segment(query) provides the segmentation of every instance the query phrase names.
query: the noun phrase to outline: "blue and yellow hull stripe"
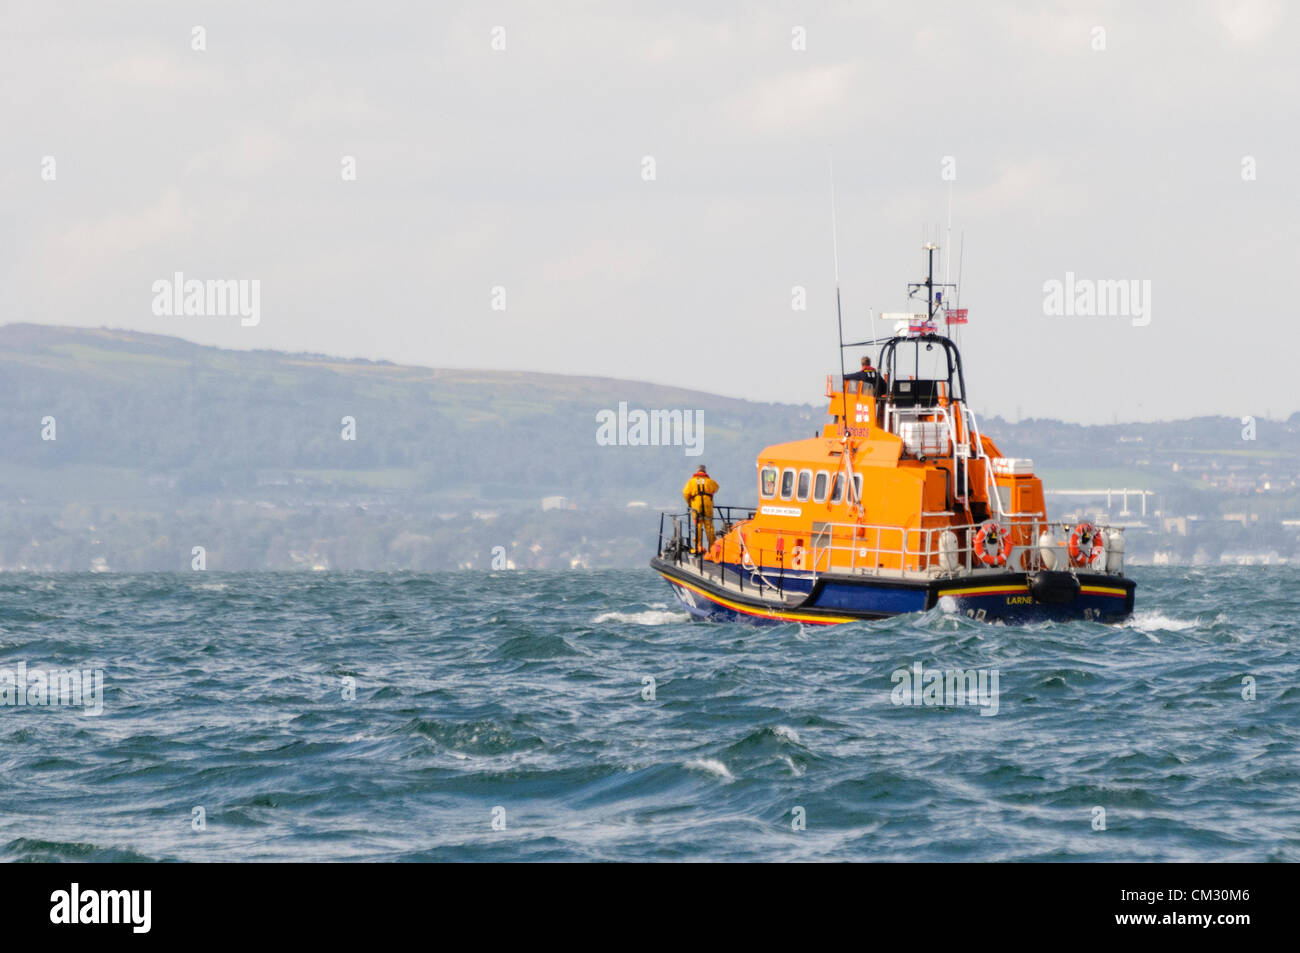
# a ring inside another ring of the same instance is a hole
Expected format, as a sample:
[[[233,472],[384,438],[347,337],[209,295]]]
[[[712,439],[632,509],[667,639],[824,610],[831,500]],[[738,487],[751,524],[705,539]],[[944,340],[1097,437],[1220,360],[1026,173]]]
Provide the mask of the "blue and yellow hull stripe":
[[[765,611],[724,598],[677,578],[661,572],[661,574],[671,585],[684,587],[716,604],[735,612],[751,616],[782,621],[804,622],[812,624],[836,624],[859,621],[856,617],[846,616],[814,615],[803,613],[777,610]]]

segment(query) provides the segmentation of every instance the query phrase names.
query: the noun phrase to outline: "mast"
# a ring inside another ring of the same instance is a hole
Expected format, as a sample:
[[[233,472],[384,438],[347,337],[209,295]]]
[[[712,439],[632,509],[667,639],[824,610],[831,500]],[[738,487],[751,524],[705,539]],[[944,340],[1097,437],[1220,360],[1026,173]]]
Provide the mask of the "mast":
[[[857,498],[852,461],[853,452],[847,415],[847,384],[845,377],[843,331],[838,259],[838,247],[837,224],[832,155],[830,169],[833,252],[839,353],[839,360],[841,371],[841,413],[840,417],[842,450],[840,465],[844,471],[846,484],[845,491],[846,495],[861,517],[861,501]]]
[[[933,322],[937,311],[942,302],[942,296],[948,289],[955,288],[954,284],[946,281],[937,283],[934,279],[934,254],[939,246],[932,242],[925,242],[922,247],[928,254],[927,278],[922,282],[915,282],[908,284],[909,298],[916,298],[924,288],[927,307],[927,322]]]
[[[961,242],[959,248],[959,265],[955,307],[957,311],[960,311],[960,295],[962,279],[962,269],[964,257],[964,229],[961,233]],[[961,325],[958,325],[958,335],[960,338],[960,333]]]
[[[842,431],[846,443],[848,438],[846,383],[844,379],[845,375],[842,317],[838,256],[837,222],[832,156],[830,168],[832,231],[835,289],[839,351],[839,360],[841,371],[841,388],[842,406],[841,421]]]
[[[925,247],[928,253],[928,273],[926,282],[928,301],[928,307],[927,320],[933,320],[935,308],[934,301],[934,254],[938,246],[933,243],[928,243]]]

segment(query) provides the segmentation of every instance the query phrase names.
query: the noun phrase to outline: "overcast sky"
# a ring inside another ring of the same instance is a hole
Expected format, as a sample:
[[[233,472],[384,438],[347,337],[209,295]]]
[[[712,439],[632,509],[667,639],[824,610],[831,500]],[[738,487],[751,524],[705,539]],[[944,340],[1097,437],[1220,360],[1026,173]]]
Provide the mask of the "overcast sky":
[[[1300,265],[1300,13],[1270,0],[1160,4],[670,3],[70,3],[5,1],[0,46],[0,320],[131,328],[229,347],[301,350],[439,366],[522,369],[652,380],[759,400],[818,402],[836,356],[828,159],[834,155],[846,335],[868,335],[867,311],[907,311],[906,283],[921,278],[923,233],[946,241],[945,155],[954,157],[953,238],[965,232],[962,301],[971,317],[962,337],[971,403],[979,413],[1103,422],[1213,414],[1286,416],[1300,408],[1300,333],[1290,281]],[[237,317],[155,316],[152,283],[180,271],[188,278],[260,280],[261,323],[245,328]],[[1044,284],[1075,279],[1151,282],[1149,325],[1128,316],[1046,316]],[[807,311],[791,309],[793,287],[807,288]],[[492,287],[505,288],[505,311],[492,310]],[[343,157],[355,157],[356,181],[342,177]]]

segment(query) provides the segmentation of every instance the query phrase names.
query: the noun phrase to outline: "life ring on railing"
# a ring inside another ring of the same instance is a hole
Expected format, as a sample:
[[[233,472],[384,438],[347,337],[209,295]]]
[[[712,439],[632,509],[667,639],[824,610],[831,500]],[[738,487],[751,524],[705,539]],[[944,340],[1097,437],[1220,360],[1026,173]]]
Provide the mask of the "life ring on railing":
[[[1104,568],[1104,559],[1105,541],[1102,533],[1092,524],[1086,521],[1078,524],[1074,529],[1069,539],[1068,550],[1072,563],[1077,566],[1088,566],[1092,568]]]
[[[982,524],[976,536],[974,544],[974,551],[977,558],[986,566],[1005,566],[1007,559],[1007,553],[1009,546],[1009,539],[1007,531],[993,520],[989,520]]]

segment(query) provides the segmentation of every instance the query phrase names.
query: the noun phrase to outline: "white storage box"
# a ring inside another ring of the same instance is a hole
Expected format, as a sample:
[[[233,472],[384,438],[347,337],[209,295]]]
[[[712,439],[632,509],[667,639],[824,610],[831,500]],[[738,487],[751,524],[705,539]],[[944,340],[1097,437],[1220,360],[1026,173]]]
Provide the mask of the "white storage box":
[[[921,422],[913,421],[900,424],[900,434],[906,453],[913,455],[937,456],[950,452],[948,425],[944,422]]]
[[[1033,461],[1029,458],[993,458],[992,465],[995,474],[1012,476],[1019,475],[1033,475]]]

